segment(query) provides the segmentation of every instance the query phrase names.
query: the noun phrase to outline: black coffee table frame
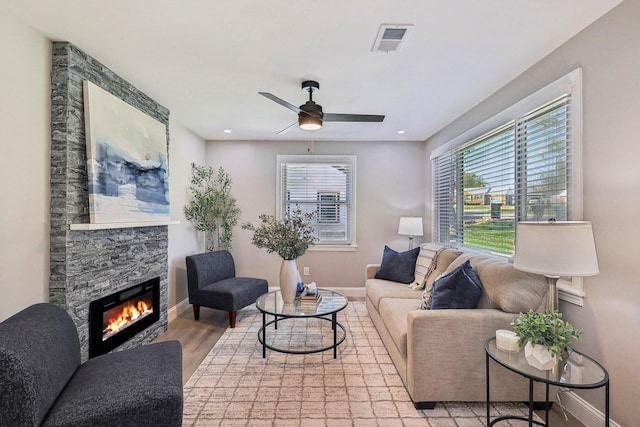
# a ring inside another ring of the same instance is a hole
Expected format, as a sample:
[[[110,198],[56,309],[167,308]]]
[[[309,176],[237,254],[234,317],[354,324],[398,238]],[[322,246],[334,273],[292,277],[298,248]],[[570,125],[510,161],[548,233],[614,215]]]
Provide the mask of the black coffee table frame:
[[[346,328],[337,321],[337,313],[343,310],[348,304],[347,297],[337,292],[318,288],[322,299],[318,305],[311,308],[303,306],[298,299],[290,304],[283,304],[279,290],[270,292],[259,297],[255,305],[262,314],[262,326],[258,332],[258,339],[263,347],[263,358],[266,358],[266,349],[288,354],[309,354],[318,353],[333,349],[333,357],[337,359],[337,348],[346,338]],[[279,322],[286,320],[293,321],[297,319],[308,319],[315,318],[332,323],[333,343],[323,347],[300,350],[281,348],[267,343],[266,336],[267,328],[272,324],[276,330]],[[273,320],[267,321],[267,315],[275,316]],[[338,337],[338,328],[343,332]]]
[[[501,421],[510,419],[528,421],[530,427],[534,424],[549,427],[549,409],[550,405],[549,392],[550,385],[574,389],[592,389],[605,387],[605,426],[609,427],[610,423],[609,408],[609,375],[605,368],[596,361],[585,355],[574,350],[569,360],[573,357],[578,358],[582,362],[583,376],[571,378],[570,369],[566,370],[567,361],[558,366],[558,371],[542,371],[532,367],[527,363],[522,349],[513,353],[503,351],[497,348],[494,336],[485,342],[486,362],[485,366],[486,374],[486,396],[487,426],[489,427]],[[527,417],[512,415],[501,416],[490,421],[490,358],[494,361],[513,372],[529,379],[529,412]],[[534,382],[545,383],[545,422],[539,422],[533,419]]]

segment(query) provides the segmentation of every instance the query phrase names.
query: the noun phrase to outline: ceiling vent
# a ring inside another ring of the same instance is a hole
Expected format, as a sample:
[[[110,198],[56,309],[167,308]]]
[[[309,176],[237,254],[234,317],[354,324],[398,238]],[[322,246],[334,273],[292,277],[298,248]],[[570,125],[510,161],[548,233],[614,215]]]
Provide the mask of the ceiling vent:
[[[413,26],[412,24],[382,24],[380,28],[373,46],[372,51],[377,52],[391,53],[400,51],[409,33]]]

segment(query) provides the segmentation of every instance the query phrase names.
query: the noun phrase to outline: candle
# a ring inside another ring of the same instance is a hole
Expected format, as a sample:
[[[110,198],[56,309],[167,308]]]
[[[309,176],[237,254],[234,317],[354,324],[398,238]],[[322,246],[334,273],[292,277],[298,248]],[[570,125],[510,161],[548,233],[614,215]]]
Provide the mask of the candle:
[[[517,344],[518,338],[514,331],[506,330],[501,330],[496,330],[496,346],[501,350],[509,352],[517,352],[519,349],[518,342]]]

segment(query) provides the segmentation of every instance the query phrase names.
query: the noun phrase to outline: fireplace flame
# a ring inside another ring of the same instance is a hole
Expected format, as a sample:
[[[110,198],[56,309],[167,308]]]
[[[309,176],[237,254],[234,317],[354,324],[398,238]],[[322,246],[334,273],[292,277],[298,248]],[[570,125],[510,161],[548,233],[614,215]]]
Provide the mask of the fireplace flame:
[[[105,320],[107,325],[103,330],[103,341],[109,337],[145,316],[152,313],[153,311],[152,305],[146,301],[142,300],[139,300],[134,302],[129,302],[123,305],[122,310],[117,314],[112,316]]]

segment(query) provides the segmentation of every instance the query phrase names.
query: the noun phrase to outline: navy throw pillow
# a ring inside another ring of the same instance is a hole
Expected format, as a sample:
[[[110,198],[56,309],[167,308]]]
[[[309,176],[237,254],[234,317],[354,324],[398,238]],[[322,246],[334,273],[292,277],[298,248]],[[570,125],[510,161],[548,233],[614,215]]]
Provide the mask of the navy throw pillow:
[[[476,309],[483,292],[483,288],[480,279],[468,260],[466,262],[448,274],[436,280],[434,286],[431,309]]]
[[[383,279],[407,284],[413,282],[416,262],[420,250],[420,246],[408,251],[400,253],[392,249],[385,245],[381,265],[375,275],[375,279]]]

